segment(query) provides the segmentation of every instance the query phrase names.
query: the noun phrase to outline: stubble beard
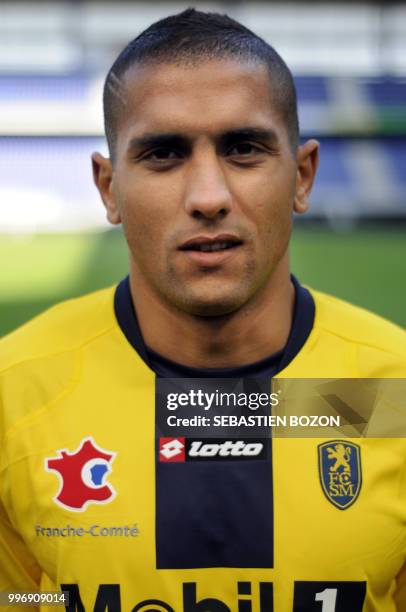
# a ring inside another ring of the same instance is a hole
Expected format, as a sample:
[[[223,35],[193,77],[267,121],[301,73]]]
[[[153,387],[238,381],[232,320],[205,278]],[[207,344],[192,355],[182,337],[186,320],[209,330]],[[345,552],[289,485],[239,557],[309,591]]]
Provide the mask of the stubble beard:
[[[250,302],[260,288],[257,283],[253,282],[255,278],[255,262],[246,262],[244,272],[235,279],[225,281],[220,278],[215,278],[216,271],[211,270],[201,273],[207,275],[206,279],[202,278],[203,284],[195,281],[181,280],[173,265],[167,267],[165,287],[161,285],[157,287],[160,294],[171,307],[190,315],[202,318],[209,318],[222,317],[233,314],[241,310],[246,304]]]

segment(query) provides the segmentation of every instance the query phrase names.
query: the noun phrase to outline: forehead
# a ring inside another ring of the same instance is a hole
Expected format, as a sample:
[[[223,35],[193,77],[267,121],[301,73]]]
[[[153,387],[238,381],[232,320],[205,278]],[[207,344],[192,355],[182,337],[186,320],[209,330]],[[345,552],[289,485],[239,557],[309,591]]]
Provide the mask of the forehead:
[[[126,95],[125,109],[118,127],[118,137],[122,136],[130,138],[145,131],[150,132],[182,131],[193,135],[214,133],[243,126],[256,125],[271,127],[276,131],[284,131],[281,119],[276,111],[275,96],[272,91],[272,85],[267,68],[264,64],[251,62],[240,62],[232,59],[203,61],[196,64],[176,64],[168,63],[137,65],[131,68],[124,76],[124,83]]]

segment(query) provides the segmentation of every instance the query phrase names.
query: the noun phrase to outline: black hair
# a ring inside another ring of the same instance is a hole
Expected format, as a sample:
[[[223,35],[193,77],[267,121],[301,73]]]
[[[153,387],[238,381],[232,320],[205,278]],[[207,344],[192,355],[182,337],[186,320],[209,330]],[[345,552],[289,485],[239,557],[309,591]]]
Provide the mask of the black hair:
[[[292,150],[296,150],[299,140],[299,131],[295,85],[290,70],[274,48],[244,26],[226,15],[206,13],[193,9],[188,9],[179,14],[170,16],[154,23],[128,44],[119,55],[108,72],[104,86],[103,99],[105,130],[111,158],[114,159],[116,135],[119,117],[124,108],[126,97],[124,77],[127,70],[135,64],[152,63],[197,63],[195,61],[230,58],[235,58],[241,61],[258,61],[266,65],[272,85],[272,93],[276,109],[281,115],[286,125]]]

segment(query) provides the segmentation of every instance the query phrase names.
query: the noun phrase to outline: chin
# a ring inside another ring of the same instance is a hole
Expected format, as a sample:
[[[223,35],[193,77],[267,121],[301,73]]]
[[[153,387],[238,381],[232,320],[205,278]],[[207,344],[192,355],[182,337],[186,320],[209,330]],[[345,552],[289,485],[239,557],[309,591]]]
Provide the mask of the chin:
[[[202,317],[219,317],[231,314],[239,309],[246,302],[236,297],[233,300],[228,294],[228,296],[204,298],[202,296],[200,299],[194,296],[187,300],[187,296],[182,296],[182,300],[177,300],[176,305],[179,309],[191,315]]]
[[[226,279],[205,278],[203,282],[194,282],[194,280],[180,282],[174,278],[172,284],[163,283],[157,288],[162,298],[173,308],[190,315],[202,317],[219,317],[229,315],[237,311],[251,300],[256,288],[250,278],[248,282],[240,274],[238,278]]]

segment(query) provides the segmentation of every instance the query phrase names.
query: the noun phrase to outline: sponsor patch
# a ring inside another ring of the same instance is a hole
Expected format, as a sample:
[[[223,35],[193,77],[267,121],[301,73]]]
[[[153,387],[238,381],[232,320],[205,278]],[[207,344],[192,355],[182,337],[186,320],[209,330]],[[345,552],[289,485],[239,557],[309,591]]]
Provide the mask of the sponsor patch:
[[[246,440],[209,438],[210,439],[191,439],[181,437],[177,438],[160,438],[159,445],[159,460],[165,462],[213,461],[225,461],[265,459],[266,457],[267,440],[259,439],[250,439]]]
[[[81,441],[77,450],[71,453],[66,449],[59,450],[57,457],[45,458],[45,470],[56,474],[60,480],[60,488],[53,501],[57,504],[72,511],[84,511],[89,504],[103,504],[110,503],[116,495],[115,489],[106,481],[112,470],[111,464],[116,456],[116,452],[106,451],[97,445],[92,437],[86,437]]]

